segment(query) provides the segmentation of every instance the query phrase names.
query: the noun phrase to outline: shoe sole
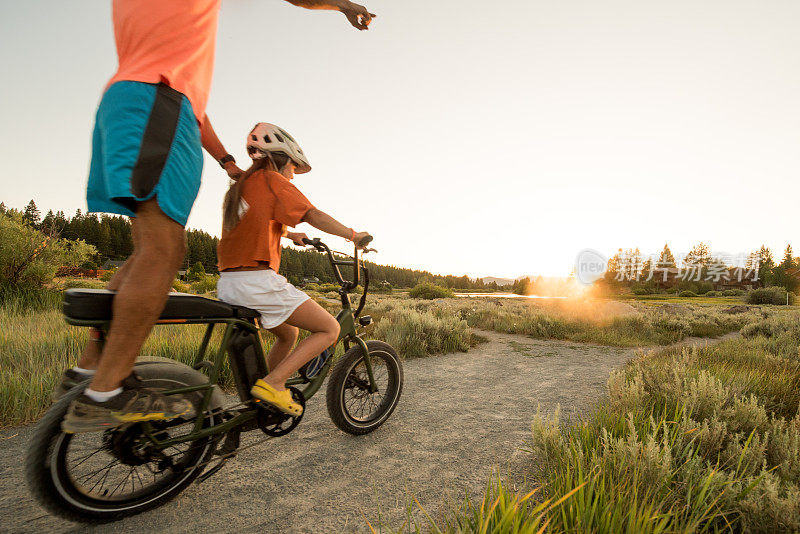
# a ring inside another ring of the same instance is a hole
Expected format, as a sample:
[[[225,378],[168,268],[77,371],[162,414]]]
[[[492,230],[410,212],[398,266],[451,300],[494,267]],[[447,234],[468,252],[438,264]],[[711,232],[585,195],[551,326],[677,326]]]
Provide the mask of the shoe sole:
[[[70,434],[92,432],[103,431],[127,424],[154,421],[168,421],[185,415],[191,411],[190,408],[181,413],[168,415],[163,413],[141,414],[143,413],[129,414],[111,414],[111,420],[105,419],[84,420],[80,419],[70,418],[68,414],[62,422],[61,428],[63,432]]]
[[[296,417],[302,415],[302,408],[299,413],[281,405],[265,397],[261,392],[265,392],[269,395],[269,391],[256,385],[251,389],[250,394],[254,397],[259,401],[266,403],[280,411],[285,414]]]
[[[56,390],[51,393],[50,398],[52,403],[56,403],[70,390],[66,389],[65,389],[60,386],[56,389]]]

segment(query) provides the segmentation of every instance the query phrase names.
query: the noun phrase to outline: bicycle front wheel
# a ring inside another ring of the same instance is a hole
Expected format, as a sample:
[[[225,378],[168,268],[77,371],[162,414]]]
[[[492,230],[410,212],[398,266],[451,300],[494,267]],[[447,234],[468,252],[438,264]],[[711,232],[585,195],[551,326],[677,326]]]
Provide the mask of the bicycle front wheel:
[[[380,341],[372,340],[367,342],[372,369],[377,391],[370,391],[370,383],[361,347],[357,345],[350,348],[336,365],[329,379],[327,389],[327,406],[330,417],[336,426],[347,433],[358,435],[369,433],[381,426],[390,416],[399,402],[403,384],[403,372],[401,360],[394,349],[389,345]]]

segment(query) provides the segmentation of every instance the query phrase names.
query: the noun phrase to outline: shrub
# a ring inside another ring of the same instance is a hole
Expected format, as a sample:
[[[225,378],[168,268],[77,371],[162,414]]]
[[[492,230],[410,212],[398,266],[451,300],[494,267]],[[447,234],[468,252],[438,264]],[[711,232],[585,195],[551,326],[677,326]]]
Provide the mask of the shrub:
[[[744,338],[760,338],[764,348],[774,355],[794,359],[800,359],[800,354],[797,347],[800,346],[800,313],[792,312],[773,315],[748,324],[739,330]]]
[[[722,296],[722,292],[718,291],[713,291],[713,290],[705,293],[704,296],[709,297],[720,297]]]
[[[177,279],[173,280],[172,289],[182,293],[189,293],[191,290],[191,285]]]
[[[613,373],[608,383],[609,401],[601,403],[589,417],[566,427],[559,425],[558,417],[535,416],[530,447],[540,471],[534,474],[552,500],[575,492],[575,497],[549,524],[554,532],[718,532],[793,532],[800,529],[800,465],[797,455],[800,432],[797,385],[800,375],[797,365],[764,353],[758,341],[737,339],[700,349],[655,353],[638,357],[626,369]]]
[[[392,293],[393,286],[390,283],[385,281],[373,283],[370,287],[370,293]]]
[[[210,292],[215,290],[217,284],[218,276],[210,275],[205,275],[202,279],[192,284],[191,287],[192,292],[198,294],[202,294]]]
[[[686,297],[690,298],[699,296],[694,291],[686,290],[679,292],[679,297]]]
[[[114,267],[105,272],[101,275],[100,280],[106,282],[110,281],[112,277],[116,274],[118,268]]]
[[[338,294],[340,287],[338,284],[328,283],[321,283],[318,290],[323,293],[328,292],[334,292]]]
[[[0,279],[0,301],[14,297],[15,293],[32,291],[40,289],[53,280],[57,270],[61,267],[77,267],[96,254],[96,248],[81,241],[72,241],[49,236],[24,223],[21,215],[11,214],[0,214]]]
[[[714,290],[712,282],[706,281],[682,280],[674,287],[678,292],[685,291],[691,291],[699,295]]]
[[[205,270],[201,262],[197,261],[187,270],[186,275],[187,280],[194,282],[198,282],[202,280],[206,275]]]
[[[651,293],[645,288],[641,287],[640,287],[636,287],[631,290],[631,294],[638,295],[646,295]]]
[[[787,294],[789,304],[794,304],[794,293],[789,293],[782,287],[772,286],[770,287],[762,288],[751,291],[747,296],[747,302],[750,304],[763,304],[786,305],[787,301]]]
[[[409,295],[413,298],[417,298],[429,300],[443,298],[454,297],[453,291],[448,288],[433,284],[429,282],[424,282],[417,285],[409,291]]]
[[[85,280],[69,280],[64,283],[64,289],[76,288],[91,289],[101,289],[105,288],[105,284],[101,281],[97,280],[87,279]]]
[[[435,310],[419,311],[408,308],[400,308],[390,312],[377,322],[374,332],[374,336],[394,346],[398,353],[405,357],[421,357],[429,354],[444,353],[459,351],[466,351],[471,347],[472,334],[470,329],[465,321],[443,310]]]
[[[741,289],[729,289],[727,290],[722,291],[722,295],[727,297],[734,296],[743,296],[747,292]]]

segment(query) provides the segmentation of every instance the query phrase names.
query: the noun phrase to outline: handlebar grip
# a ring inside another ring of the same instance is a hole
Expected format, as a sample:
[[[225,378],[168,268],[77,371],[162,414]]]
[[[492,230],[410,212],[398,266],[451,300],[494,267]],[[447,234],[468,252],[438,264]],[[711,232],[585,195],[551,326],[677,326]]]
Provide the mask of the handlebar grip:
[[[302,242],[307,245],[312,246],[319,252],[325,252],[325,248],[322,244],[320,238],[308,239],[310,238],[302,238]]]

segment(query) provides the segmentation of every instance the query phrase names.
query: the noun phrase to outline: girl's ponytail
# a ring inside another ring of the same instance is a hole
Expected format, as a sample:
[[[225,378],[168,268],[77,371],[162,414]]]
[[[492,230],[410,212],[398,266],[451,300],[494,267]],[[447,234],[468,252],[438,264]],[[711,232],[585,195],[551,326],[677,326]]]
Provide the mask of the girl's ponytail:
[[[223,205],[223,232],[232,230],[240,221],[240,213],[241,193],[244,182],[256,172],[263,169],[266,170],[279,172],[291,161],[289,157],[282,153],[268,153],[265,157],[254,160],[252,165],[246,170],[238,180],[231,184],[224,198]]]

